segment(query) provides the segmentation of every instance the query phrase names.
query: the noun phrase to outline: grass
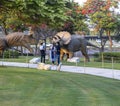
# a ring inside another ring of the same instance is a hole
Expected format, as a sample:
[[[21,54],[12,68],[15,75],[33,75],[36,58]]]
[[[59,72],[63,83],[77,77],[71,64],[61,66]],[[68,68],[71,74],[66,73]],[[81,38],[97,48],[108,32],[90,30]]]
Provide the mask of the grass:
[[[77,66],[85,67],[83,66],[90,67],[102,68],[106,68],[113,69],[111,68],[120,70],[120,63],[113,63],[112,65],[112,62],[103,62],[105,63],[99,62],[95,62],[93,57],[92,59],[91,57],[91,61],[86,63],[84,63],[84,59],[82,58],[80,58],[80,62],[78,63],[77,64]],[[8,59],[3,59],[5,60],[1,59],[0,58],[0,62],[1,60],[4,61],[17,62],[21,62],[28,63],[30,59],[34,58],[34,56],[27,56],[29,57],[25,56],[21,56],[18,58],[14,58],[10,59],[12,58]],[[75,66],[76,64],[77,63],[72,63],[64,61],[62,61],[63,65],[66,65]],[[48,60],[47,59],[46,63],[50,64],[52,63]]]
[[[30,59],[35,58],[32,56],[19,56],[19,58],[3,58],[5,59],[1,58],[0,57],[0,61],[4,61],[13,62],[20,62],[24,63],[29,62]]]
[[[120,82],[119,80],[111,79],[100,77],[93,76],[80,74],[51,71],[40,71],[36,69],[23,68],[11,67],[0,67],[0,106],[120,106]]]

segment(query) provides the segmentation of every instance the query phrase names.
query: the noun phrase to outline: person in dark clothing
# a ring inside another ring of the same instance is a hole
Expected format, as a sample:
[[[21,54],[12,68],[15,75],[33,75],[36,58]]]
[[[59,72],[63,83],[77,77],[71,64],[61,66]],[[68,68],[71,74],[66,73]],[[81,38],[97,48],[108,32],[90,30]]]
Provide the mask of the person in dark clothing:
[[[45,63],[45,48],[43,43],[41,43],[40,48],[41,61],[41,63]]]
[[[55,64],[56,56],[56,49],[55,44],[53,44],[50,49],[51,49],[50,52],[50,59],[53,65]]]
[[[59,42],[57,42],[56,45],[56,57],[57,65],[61,64],[60,63],[60,51],[61,47]]]

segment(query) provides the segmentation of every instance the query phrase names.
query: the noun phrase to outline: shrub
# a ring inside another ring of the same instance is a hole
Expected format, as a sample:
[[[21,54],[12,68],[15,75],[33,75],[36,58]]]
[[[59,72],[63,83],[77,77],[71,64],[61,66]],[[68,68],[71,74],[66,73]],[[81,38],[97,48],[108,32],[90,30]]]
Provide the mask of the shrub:
[[[104,61],[107,62],[111,62],[113,57],[113,61],[116,62],[120,62],[120,52],[105,52],[103,53],[95,53],[94,56],[95,60],[94,58],[95,61],[99,61],[99,62],[103,60],[101,59],[103,58]],[[102,56],[103,56],[104,57],[102,57]]]
[[[19,53],[16,51],[6,50],[8,51],[4,51],[4,58],[18,58],[19,57]]]

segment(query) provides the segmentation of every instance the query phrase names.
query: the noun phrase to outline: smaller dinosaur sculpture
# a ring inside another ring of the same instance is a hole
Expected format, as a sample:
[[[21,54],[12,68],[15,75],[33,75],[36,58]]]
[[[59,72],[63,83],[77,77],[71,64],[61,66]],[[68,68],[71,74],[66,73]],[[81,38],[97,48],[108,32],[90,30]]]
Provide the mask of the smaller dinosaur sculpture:
[[[26,48],[31,52],[33,52],[33,50],[30,46],[31,44],[35,44],[36,42],[36,40],[32,34],[28,35],[23,34],[25,33],[19,32],[16,32],[9,34],[5,37],[4,38],[0,38],[0,53],[2,54],[4,50],[5,50],[12,47],[18,46],[22,46]]]

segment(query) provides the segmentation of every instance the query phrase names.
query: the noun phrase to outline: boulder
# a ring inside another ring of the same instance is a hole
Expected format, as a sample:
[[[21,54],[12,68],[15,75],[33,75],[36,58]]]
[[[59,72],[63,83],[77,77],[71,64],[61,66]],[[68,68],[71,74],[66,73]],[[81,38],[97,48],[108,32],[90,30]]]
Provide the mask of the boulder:
[[[78,57],[74,57],[66,60],[69,62],[74,62],[75,63],[80,62],[80,58]]]
[[[43,63],[39,63],[37,69],[44,70],[51,70],[51,65],[50,65]]]
[[[40,58],[34,58],[30,60],[29,63],[35,63],[36,64],[40,62]]]

